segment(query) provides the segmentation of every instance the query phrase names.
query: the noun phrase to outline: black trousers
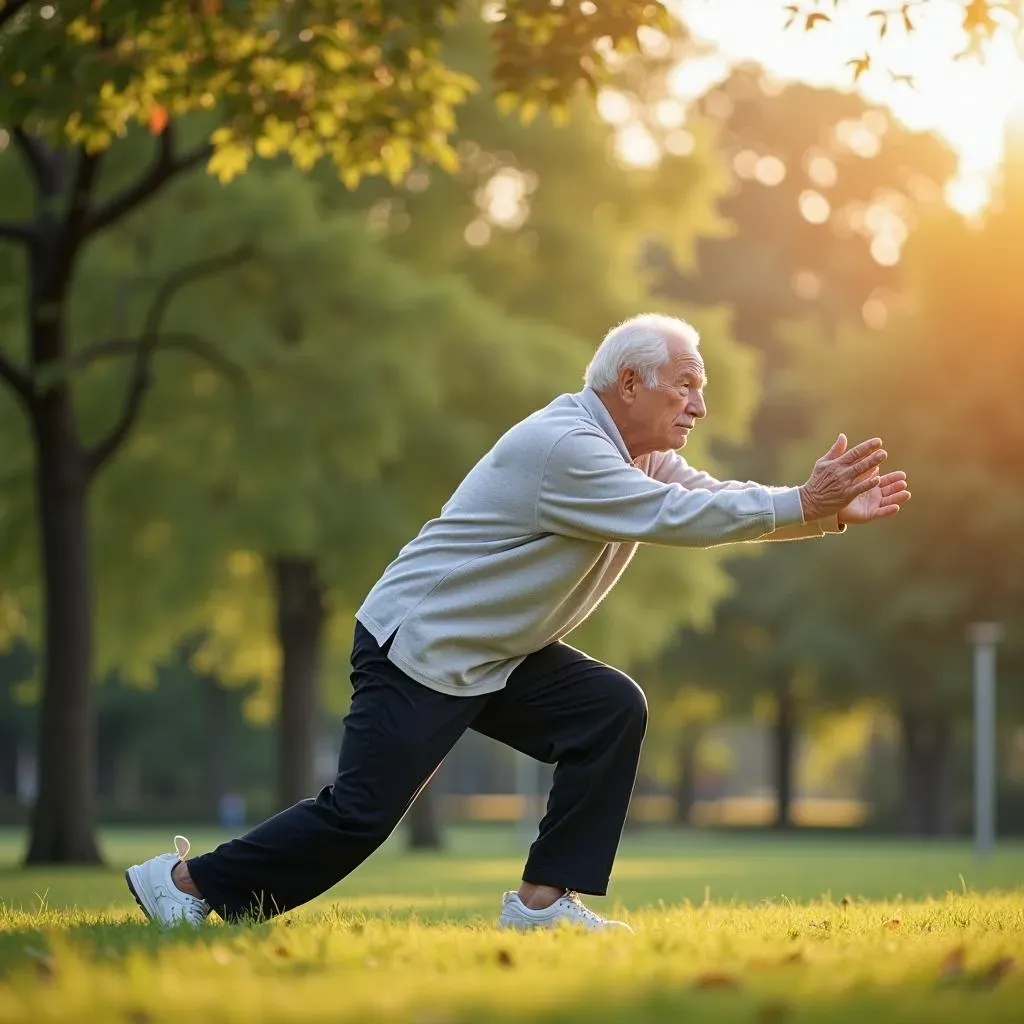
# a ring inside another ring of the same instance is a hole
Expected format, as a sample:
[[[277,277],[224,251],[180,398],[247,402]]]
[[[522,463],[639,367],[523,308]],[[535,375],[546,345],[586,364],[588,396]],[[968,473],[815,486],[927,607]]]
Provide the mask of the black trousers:
[[[246,833],[189,862],[191,877],[206,900],[226,920],[269,917],[296,907],[321,894],[355,869],[392,833],[416,796],[467,727],[556,767],[547,808],[524,869],[523,880],[602,896],[606,890],[631,796],[647,719],[647,704],[641,689],[626,675],[559,642],[528,656],[513,672],[505,689],[492,694],[464,697],[445,695],[417,683],[394,666],[369,632],[357,622],[352,657],[353,695],[344,730],[336,780],[316,796],[291,806]]]

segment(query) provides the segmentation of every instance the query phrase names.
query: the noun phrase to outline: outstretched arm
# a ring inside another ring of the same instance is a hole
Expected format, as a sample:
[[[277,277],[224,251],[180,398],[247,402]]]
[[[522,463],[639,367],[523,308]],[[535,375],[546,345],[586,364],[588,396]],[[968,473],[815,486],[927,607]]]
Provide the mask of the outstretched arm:
[[[649,473],[653,478],[666,483],[678,483],[688,489],[698,489],[716,492],[727,490],[764,489],[764,485],[752,481],[720,480],[708,473],[693,467],[675,451],[653,453]],[[762,541],[778,541],[814,538],[845,532],[845,525],[836,514],[820,519],[783,526],[752,539]],[[770,492],[783,491],[787,488],[767,487]]]

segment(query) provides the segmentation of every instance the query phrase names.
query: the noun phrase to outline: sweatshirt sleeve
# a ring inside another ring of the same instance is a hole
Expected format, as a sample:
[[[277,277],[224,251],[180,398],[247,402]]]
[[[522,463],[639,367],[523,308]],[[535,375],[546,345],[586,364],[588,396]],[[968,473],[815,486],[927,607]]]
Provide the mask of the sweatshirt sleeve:
[[[758,485],[736,488],[687,488],[677,481],[659,481],[625,460],[609,439],[596,432],[576,429],[562,436],[552,449],[541,472],[537,502],[536,529],[590,541],[651,543],[670,546],[703,547],[756,539],[779,528],[803,523],[797,488],[771,490]]]
[[[650,472],[652,478],[668,483],[677,483],[688,489],[700,489],[715,492],[726,490],[733,491],[763,487],[753,481],[719,480],[704,471],[691,467],[686,460],[675,451],[653,453],[651,457]],[[771,532],[754,539],[777,541],[820,537],[829,534],[840,534],[846,531],[846,525],[839,523],[836,515],[805,523],[801,520],[795,524],[778,527]],[[768,486],[764,488],[773,494],[795,489]]]

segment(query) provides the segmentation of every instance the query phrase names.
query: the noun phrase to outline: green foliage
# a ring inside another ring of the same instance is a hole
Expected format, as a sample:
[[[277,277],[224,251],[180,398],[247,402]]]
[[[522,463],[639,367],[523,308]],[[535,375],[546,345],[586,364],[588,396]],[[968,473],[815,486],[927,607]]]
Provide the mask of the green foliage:
[[[446,31],[467,6],[455,0],[441,2],[304,0],[290,2],[219,0],[173,3],[162,0],[63,0],[58,5],[7,4],[1,13],[5,44],[0,47],[0,125],[24,125],[53,142],[83,143],[90,152],[102,152],[135,122],[160,135],[168,122],[195,112],[217,110],[219,124],[211,134],[210,170],[226,181],[244,171],[255,154],[266,159],[285,152],[302,169],[328,157],[351,185],[365,172],[401,179],[415,156],[452,168],[455,156],[448,143],[457,108],[475,87],[473,79],[447,66],[439,55]],[[671,31],[674,23],[661,3],[615,0],[583,13],[575,3],[553,6],[526,0],[510,0],[493,26],[493,76],[499,90],[528,115],[540,104],[564,105],[582,82],[594,87],[607,74],[608,52],[635,46],[638,29]]]

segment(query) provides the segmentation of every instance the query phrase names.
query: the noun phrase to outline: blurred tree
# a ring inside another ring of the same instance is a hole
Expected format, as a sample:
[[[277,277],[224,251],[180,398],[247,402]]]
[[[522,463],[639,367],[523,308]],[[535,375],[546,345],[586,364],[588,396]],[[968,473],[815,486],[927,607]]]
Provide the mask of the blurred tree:
[[[822,432],[810,375],[801,377],[802,387],[783,386],[787,376],[808,354],[787,344],[786,322],[802,316],[814,317],[814,345],[832,354],[832,341],[847,323],[881,325],[904,285],[899,249],[942,197],[942,187],[955,170],[954,154],[933,136],[911,133],[854,94],[772,82],[758,68],[744,64],[697,102],[697,112],[720,122],[719,144],[735,173],[733,189],[721,206],[736,228],[731,236],[698,240],[696,274],[676,267],[665,252],[655,254],[662,289],[691,301],[731,304],[737,338],[763,354],[764,398],[753,421],[752,444],[717,449],[736,476],[772,482],[802,483],[813,461],[835,439]],[[762,552],[758,559],[730,559],[733,593],[716,610],[714,633],[705,636],[686,631],[677,650],[698,656],[702,680],[730,696],[723,706],[740,708],[767,696],[774,706],[775,749],[770,775],[777,791],[776,826],[789,828],[796,738],[807,701],[829,704],[828,687],[841,702],[850,683],[835,662],[827,678],[812,669],[800,642],[786,642],[791,619],[816,600],[817,564],[834,542]],[[816,618],[816,637],[843,648],[842,621]],[[785,459],[788,445],[798,445],[804,461]],[[818,452],[801,444],[807,436],[817,436]]]
[[[675,266],[662,255],[656,263],[664,274],[660,285],[668,294],[695,303],[728,303],[735,311],[735,333],[741,341],[762,353],[766,385],[753,427],[757,446],[734,447],[726,453],[731,469],[745,477],[770,478],[778,472],[782,443],[802,436],[810,422],[791,394],[782,399],[774,383],[785,369],[788,351],[778,327],[801,316],[814,316],[830,337],[845,322],[880,327],[903,284],[899,252],[924,215],[941,203],[943,187],[956,171],[956,158],[950,148],[931,134],[910,132],[880,108],[869,106],[859,95],[772,81],[757,66],[743,65],[696,102],[697,113],[720,124],[717,144],[733,171],[732,187],[720,207],[735,229],[728,237],[703,237],[697,242],[697,274]]]
[[[915,499],[896,522],[833,545],[807,578],[806,615],[792,618],[787,631],[832,669],[839,662],[856,669],[853,681],[865,691],[889,695],[899,713],[904,751],[904,823],[907,831],[933,833],[952,827],[951,741],[956,720],[970,708],[970,661],[965,629],[973,621],[995,619],[1011,626],[1000,656],[1003,678],[1014,678],[1024,666],[1021,631],[1012,627],[1024,620],[1024,568],[1017,539],[1023,521],[1024,478],[1018,454],[1024,439],[1024,420],[1015,394],[1023,372],[1024,302],[1014,274],[1004,261],[1006,248],[1024,227],[1024,149],[1011,134],[1002,193],[982,228],[972,228],[951,211],[931,216],[906,247],[909,296],[889,330],[876,334],[843,332],[835,346],[823,346],[812,324],[792,336],[800,355],[788,386],[815,399],[819,440],[838,419],[844,429],[874,431],[884,438],[893,464],[907,469]],[[1001,715],[1020,709],[1020,689],[1011,685],[1000,688]],[[835,629],[817,633],[824,619],[842,624],[846,644],[834,644]],[[849,366],[871,368],[850,378]]]
[[[23,345],[8,338],[0,355],[0,376],[31,424],[45,592],[39,798],[34,809],[28,862],[96,862],[90,765],[93,755],[91,585],[86,504],[91,482],[129,435],[142,405],[153,351],[165,339],[163,314],[181,286],[232,261],[212,256],[168,276],[139,337],[117,337],[123,355],[135,350],[136,371],[111,428],[87,447],[76,424],[70,366],[84,367],[111,352],[103,341],[86,348],[70,334],[68,310],[78,259],[87,243],[157,193],[169,180],[204,162],[225,181],[245,170],[252,156],[287,152],[298,166],[308,168],[326,154],[352,184],[363,173],[404,174],[414,153],[453,166],[447,136],[454,126],[453,110],[474,84],[445,66],[438,55],[444,29],[462,5],[452,2],[411,5],[374,0],[359,6],[325,2],[239,4],[220,0],[170,7],[166,3],[77,0],[42,6],[10,0],[0,10],[0,77],[9,84],[0,97],[3,145],[13,144],[23,159],[29,182],[0,225],[0,239],[21,246],[28,284],[22,317]],[[614,2],[588,12],[573,4],[536,10],[531,0],[511,0],[493,26],[494,80],[529,115],[538,103],[563,104],[581,81],[596,85],[604,73],[608,53],[634,44],[639,28],[672,31],[673,22],[659,3]],[[102,175],[106,149],[119,149],[132,124],[145,125],[157,141],[149,166],[126,177]],[[210,124],[204,142],[180,122],[192,112]]]

